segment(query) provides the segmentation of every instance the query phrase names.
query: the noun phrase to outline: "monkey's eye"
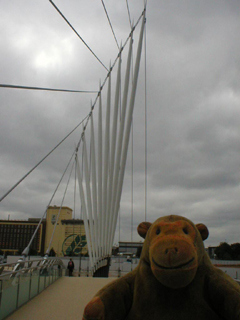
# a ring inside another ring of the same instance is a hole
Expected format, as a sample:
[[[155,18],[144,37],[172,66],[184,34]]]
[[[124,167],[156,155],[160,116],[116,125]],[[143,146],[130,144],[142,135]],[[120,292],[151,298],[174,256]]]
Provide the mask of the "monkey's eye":
[[[161,231],[159,227],[156,231],[156,235],[159,235]]]
[[[187,227],[183,228],[183,232],[187,235],[189,233],[187,228],[185,228]]]

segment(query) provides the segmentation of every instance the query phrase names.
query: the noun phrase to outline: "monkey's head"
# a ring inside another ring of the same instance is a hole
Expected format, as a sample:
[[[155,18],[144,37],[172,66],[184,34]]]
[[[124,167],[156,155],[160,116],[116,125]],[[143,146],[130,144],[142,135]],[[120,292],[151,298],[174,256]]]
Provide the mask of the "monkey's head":
[[[205,253],[203,242],[208,236],[208,228],[203,224],[199,224],[195,225],[189,220],[183,217],[174,215],[170,215],[158,219],[152,224],[148,222],[142,222],[138,227],[138,232],[141,237],[145,238],[141,259],[144,259],[150,266],[152,273],[160,283],[167,287],[174,288],[181,288],[190,284],[195,276],[199,265]]]

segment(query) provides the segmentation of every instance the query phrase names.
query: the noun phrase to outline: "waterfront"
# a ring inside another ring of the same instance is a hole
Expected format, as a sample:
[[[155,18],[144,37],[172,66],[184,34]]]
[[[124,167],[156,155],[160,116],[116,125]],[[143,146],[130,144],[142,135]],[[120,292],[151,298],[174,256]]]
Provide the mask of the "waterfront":
[[[126,274],[136,268],[139,262],[140,258],[135,258],[129,259],[132,261],[128,261],[127,257],[121,257],[115,256],[111,258],[111,263],[109,273],[109,277],[119,277]],[[240,280],[240,261],[216,260],[211,260],[213,264],[222,270],[234,279]],[[72,257],[74,264],[74,276],[79,276],[80,271],[81,269],[81,276],[88,277],[86,276],[91,276],[90,272],[89,263],[89,258],[85,257],[79,257]],[[16,262],[21,256],[7,256],[7,262],[10,263]],[[63,264],[66,268],[70,257],[62,257]],[[33,259],[39,258],[34,256],[30,258]]]

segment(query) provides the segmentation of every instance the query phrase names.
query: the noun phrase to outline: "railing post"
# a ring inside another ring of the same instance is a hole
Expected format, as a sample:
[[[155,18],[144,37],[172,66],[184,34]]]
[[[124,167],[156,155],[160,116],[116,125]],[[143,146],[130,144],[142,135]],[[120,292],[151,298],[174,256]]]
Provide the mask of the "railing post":
[[[29,295],[28,300],[30,300],[31,289],[32,275],[32,269],[30,272],[29,288]]]
[[[43,269],[44,273],[43,271],[44,277],[44,290],[46,287],[46,276],[45,269]]]
[[[34,261],[39,262],[36,267],[31,265],[35,262],[30,263],[26,262],[20,262],[5,264],[4,268],[9,266],[13,267],[15,271],[6,272],[0,276],[0,319],[2,319],[2,309],[4,313],[4,317],[8,316],[9,314],[13,312],[25,303],[31,299],[31,295],[35,296],[39,294],[41,289],[45,289],[50,283],[47,284],[47,266],[53,272],[53,267],[57,265],[62,266],[62,263],[59,261],[49,259],[47,265],[46,260],[38,260],[38,259]],[[6,293],[5,295],[4,279],[10,283],[8,284],[13,286],[10,289],[13,293],[9,299],[8,294],[8,286],[6,289]],[[9,310],[6,310],[4,305],[6,300],[7,299],[11,300]],[[54,280],[55,274],[49,274],[49,279]],[[40,277],[41,271],[44,279]],[[34,273],[36,269],[36,278]],[[58,270],[56,268],[56,275]],[[16,264],[18,268],[15,268]]]
[[[38,291],[37,291],[39,295],[40,281],[40,273],[41,269],[38,269]]]
[[[18,285],[17,290],[17,295],[16,304],[16,308],[18,308],[19,297],[20,287],[20,281],[21,277],[20,279],[20,273],[17,277],[18,284],[17,287]]]
[[[1,308],[2,295],[3,287],[2,280],[0,280],[0,306]]]

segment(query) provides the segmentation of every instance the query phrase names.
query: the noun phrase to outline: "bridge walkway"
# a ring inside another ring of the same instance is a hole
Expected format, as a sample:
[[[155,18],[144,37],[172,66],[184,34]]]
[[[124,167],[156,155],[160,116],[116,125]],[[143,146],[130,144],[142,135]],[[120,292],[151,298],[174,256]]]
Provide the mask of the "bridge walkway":
[[[82,319],[83,310],[85,306],[95,294],[100,289],[106,284],[113,281],[116,278],[103,278],[81,277],[62,277],[26,304],[5,319],[8,320],[41,320],[46,319],[57,320]]]

